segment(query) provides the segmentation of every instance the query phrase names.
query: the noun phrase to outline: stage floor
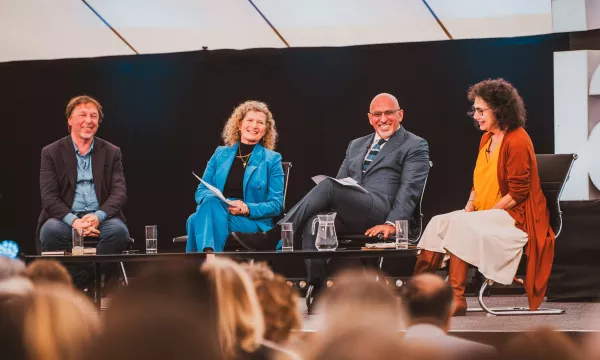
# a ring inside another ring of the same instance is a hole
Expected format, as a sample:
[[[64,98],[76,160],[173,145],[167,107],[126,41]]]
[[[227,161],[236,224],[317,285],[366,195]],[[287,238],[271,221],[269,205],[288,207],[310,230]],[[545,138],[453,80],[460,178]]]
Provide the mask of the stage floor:
[[[548,326],[566,332],[600,331],[600,303],[558,303],[554,302],[550,303],[544,302],[541,307],[565,309],[566,313],[562,315],[540,316],[495,316],[484,313],[469,313],[464,317],[453,317],[451,325],[451,331],[458,332],[506,332],[521,331],[543,326]],[[493,296],[484,298],[486,305],[492,307],[527,306],[527,297],[523,296]],[[303,315],[303,331],[316,331],[322,326],[322,315],[317,312],[313,315],[308,315],[303,298],[298,304]],[[479,304],[476,297],[467,297],[469,307],[478,308]]]

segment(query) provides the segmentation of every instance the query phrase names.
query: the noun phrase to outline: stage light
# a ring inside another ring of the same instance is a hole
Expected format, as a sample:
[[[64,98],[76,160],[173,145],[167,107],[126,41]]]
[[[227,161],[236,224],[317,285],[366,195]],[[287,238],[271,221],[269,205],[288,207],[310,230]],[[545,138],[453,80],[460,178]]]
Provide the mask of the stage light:
[[[11,240],[3,240],[0,244],[0,255],[6,256],[12,258],[16,258],[18,255],[19,251],[19,247],[17,243],[15,241]]]
[[[299,288],[303,289],[305,288],[307,284],[305,280],[304,282],[303,280],[298,283]]]
[[[402,287],[404,283],[401,279],[397,279],[395,282],[396,287],[400,288],[401,287]]]

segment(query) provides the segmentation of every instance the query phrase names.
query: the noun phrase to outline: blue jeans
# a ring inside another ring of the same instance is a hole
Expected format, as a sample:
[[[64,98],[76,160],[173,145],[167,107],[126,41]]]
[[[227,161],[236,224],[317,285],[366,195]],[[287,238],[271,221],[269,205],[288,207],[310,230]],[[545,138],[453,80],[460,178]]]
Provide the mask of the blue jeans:
[[[250,233],[262,231],[256,221],[244,216],[232,215],[229,212],[226,204],[214,195],[209,195],[198,205],[196,213],[192,214],[187,220],[186,227],[188,239],[186,248],[186,252],[192,252],[205,251],[205,249],[211,249],[218,252],[222,251],[225,245],[227,238],[231,232],[246,232]]]
[[[106,220],[99,225],[98,230],[101,232],[98,238],[99,242],[96,248],[97,254],[119,254],[125,249],[129,240],[129,233],[125,224],[120,219],[114,218]],[[55,218],[49,218],[42,226],[40,232],[40,240],[43,251],[47,251],[68,250],[72,249],[72,227],[60,220]],[[93,278],[93,268],[87,264],[69,264],[67,267],[72,277],[74,283],[78,288],[82,288],[90,282]]]

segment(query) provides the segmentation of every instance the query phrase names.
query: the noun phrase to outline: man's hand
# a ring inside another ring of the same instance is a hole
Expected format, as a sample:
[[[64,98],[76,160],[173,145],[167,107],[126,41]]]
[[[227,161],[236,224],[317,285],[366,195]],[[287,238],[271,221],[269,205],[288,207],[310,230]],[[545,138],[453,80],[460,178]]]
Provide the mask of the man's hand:
[[[384,238],[388,238],[390,234],[394,234],[396,230],[394,226],[389,224],[385,224],[383,225],[378,225],[373,227],[369,229],[365,232],[365,235],[372,237],[377,235],[381,233],[382,234]]]
[[[249,209],[248,207],[243,201],[239,200],[232,200],[233,206],[229,206],[228,209],[231,215],[249,215]]]
[[[84,215],[81,220],[88,223],[92,227],[97,229],[99,226],[99,220],[98,216],[92,213],[91,213]]]

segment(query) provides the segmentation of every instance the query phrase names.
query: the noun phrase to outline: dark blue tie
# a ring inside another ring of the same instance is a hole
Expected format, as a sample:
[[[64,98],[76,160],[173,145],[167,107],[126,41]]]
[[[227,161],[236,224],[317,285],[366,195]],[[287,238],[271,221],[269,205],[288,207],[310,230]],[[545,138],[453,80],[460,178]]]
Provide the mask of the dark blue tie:
[[[379,140],[379,141],[372,146],[370,150],[363,163],[362,173],[363,172],[364,173],[367,169],[373,160],[379,152],[381,148],[381,146],[388,140],[382,139]]]

